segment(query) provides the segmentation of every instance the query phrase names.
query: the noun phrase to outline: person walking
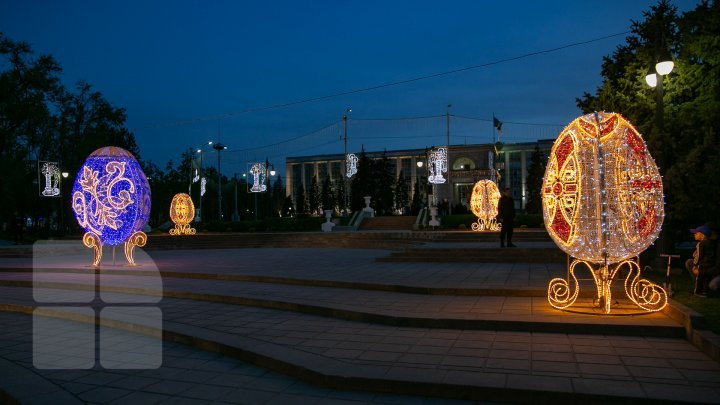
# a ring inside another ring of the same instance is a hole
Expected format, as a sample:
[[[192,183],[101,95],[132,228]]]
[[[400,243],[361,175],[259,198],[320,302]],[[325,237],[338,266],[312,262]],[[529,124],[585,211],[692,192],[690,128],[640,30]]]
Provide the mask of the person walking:
[[[510,188],[505,187],[503,194],[499,200],[498,205],[498,214],[497,216],[498,222],[502,223],[500,233],[501,247],[517,247],[512,242],[512,237],[513,233],[515,214],[516,216],[514,201],[512,197]]]

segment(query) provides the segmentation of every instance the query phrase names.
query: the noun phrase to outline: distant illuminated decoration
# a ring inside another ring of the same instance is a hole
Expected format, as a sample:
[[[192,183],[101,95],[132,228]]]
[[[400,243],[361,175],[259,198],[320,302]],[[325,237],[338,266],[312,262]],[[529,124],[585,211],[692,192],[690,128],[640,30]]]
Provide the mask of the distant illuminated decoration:
[[[545,225],[554,242],[573,259],[570,265],[567,279],[557,278],[550,281],[548,295],[549,302],[554,308],[563,309],[573,304],[578,296],[578,281],[574,274],[577,264],[584,264],[591,272],[597,288],[597,299],[603,312],[610,313],[612,282],[623,273],[621,268],[628,267],[625,288],[628,298],[639,307],[648,311],[660,311],[667,303],[667,293],[659,286],[639,277],[640,268],[635,258],[658,237],[664,217],[664,204],[662,180],[657,167],[641,136],[634,127],[619,114],[603,112],[585,115],[576,119],[561,132],[552,147],[541,190]]]
[[[189,225],[193,220],[195,215],[194,205],[190,196],[185,193],[178,193],[172,199],[170,207],[170,218],[176,226],[168,231],[172,235],[194,235],[197,231]]]
[[[197,169],[194,170],[194,175],[192,181],[192,183],[195,183],[200,180],[200,177]]]
[[[136,246],[144,246],[147,238],[142,231],[148,220],[151,204],[149,183],[139,164],[132,154],[122,148],[114,147],[103,147],[90,154],[81,167],[75,180],[72,192],[72,208],[79,225],[86,231],[83,241],[86,246],[95,249],[94,266],[99,265],[102,255],[102,246],[107,245],[114,246],[124,243],[126,258],[129,264],[134,265],[133,250]]]
[[[205,177],[202,177],[201,180],[201,190],[200,192],[202,198],[206,192],[206,187],[207,181]]]
[[[443,173],[447,172],[448,163],[447,158],[447,149],[444,147],[439,147],[429,152],[428,163],[428,168],[429,172],[428,181],[434,184],[442,184],[446,182]]]
[[[357,167],[358,157],[354,154],[351,153],[346,155],[346,175],[349,179],[350,178],[357,173]]]
[[[471,197],[470,204],[471,210],[478,220],[471,225],[472,231],[498,231],[501,225],[497,223],[496,217],[498,213],[498,203],[501,195],[497,186],[492,180],[485,179],[477,182],[474,186]]]
[[[267,169],[264,163],[254,163],[249,165],[250,169],[248,170],[252,177],[252,185],[249,191],[254,193],[263,192],[267,190],[266,182],[267,176]]]
[[[60,195],[60,182],[61,176],[59,167],[57,162],[50,162],[38,161],[39,175],[39,179],[40,195],[44,197],[56,197]]]

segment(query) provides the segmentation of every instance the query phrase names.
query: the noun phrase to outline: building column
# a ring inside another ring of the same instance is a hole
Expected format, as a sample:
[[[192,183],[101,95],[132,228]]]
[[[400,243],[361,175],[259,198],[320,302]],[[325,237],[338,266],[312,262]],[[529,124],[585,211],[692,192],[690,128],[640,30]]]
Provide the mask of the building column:
[[[511,152],[507,151],[504,153],[505,161],[505,187],[511,188],[510,169],[510,153]]]
[[[286,170],[285,174],[286,180],[286,187],[285,196],[290,195],[293,202],[294,201],[293,184],[294,179],[293,178],[293,165],[291,164],[286,164]]]

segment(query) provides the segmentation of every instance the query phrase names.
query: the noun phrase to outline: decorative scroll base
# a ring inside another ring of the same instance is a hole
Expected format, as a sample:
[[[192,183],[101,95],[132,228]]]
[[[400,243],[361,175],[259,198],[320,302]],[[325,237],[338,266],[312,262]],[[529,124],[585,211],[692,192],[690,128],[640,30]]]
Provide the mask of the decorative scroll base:
[[[102,258],[102,243],[99,236],[94,233],[86,232],[83,236],[82,240],[84,245],[89,248],[94,248],[94,256],[92,265],[95,267],[99,266]]]
[[[660,286],[640,277],[641,270],[636,260],[630,259],[608,266],[594,264],[583,260],[573,259],[569,266],[568,273],[568,279],[556,278],[551,280],[548,287],[548,300],[551,306],[558,309],[565,309],[573,305],[579,295],[579,285],[575,273],[575,267],[582,263],[589,269],[596,286],[598,305],[605,314],[610,313],[612,300],[611,285],[625,265],[629,271],[624,283],[626,295],[635,305],[648,312],[660,311],[667,305],[668,299],[666,291]]]
[[[175,227],[170,229],[169,231],[170,235],[194,235],[196,234],[196,230],[195,228],[191,228],[189,224],[175,224]]]
[[[502,225],[496,221],[498,220],[494,217],[489,219],[484,219],[478,218],[477,222],[472,223],[471,228],[474,231],[499,231]]]
[[[135,246],[144,247],[147,241],[147,236],[143,231],[139,231],[132,234],[124,244],[125,255],[129,266],[137,266],[134,259],[133,253]]]

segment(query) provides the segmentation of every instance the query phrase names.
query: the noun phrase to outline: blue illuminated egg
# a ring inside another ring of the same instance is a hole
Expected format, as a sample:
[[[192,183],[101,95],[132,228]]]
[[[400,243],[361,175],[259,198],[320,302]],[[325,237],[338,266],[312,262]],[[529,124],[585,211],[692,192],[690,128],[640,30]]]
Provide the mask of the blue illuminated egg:
[[[115,246],[124,243],[134,233],[142,230],[148,221],[151,205],[151,193],[148,181],[138,162],[132,154],[126,150],[118,147],[109,146],[98,149],[89,155],[81,167],[74,182],[72,193],[72,208],[78,223],[86,232],[97,235],[103,245]]]

